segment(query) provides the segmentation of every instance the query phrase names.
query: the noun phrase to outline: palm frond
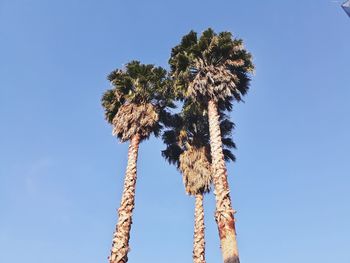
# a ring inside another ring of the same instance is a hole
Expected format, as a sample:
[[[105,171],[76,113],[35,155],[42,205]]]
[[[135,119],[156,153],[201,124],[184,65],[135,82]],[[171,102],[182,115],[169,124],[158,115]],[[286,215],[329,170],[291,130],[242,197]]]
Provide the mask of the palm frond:
[[[175,107],[171,81],[165,69],[149,64],[143,64],[138,61],[132,61],[127,63],[124,69],[117,69],[111,72],[107,78],[113,87],[103,94],[101,102],[105,112],[105,117],[108,122],[114,126],[113,133],[122,141],[128,140],[138,132],[143,140],[148,138],[151,133],[158,136],[163,126],[161,122],[164,120],[166,123],[167,109]]]
[[[201,194],[209,192],[212,181],[212,177],[210,159],[210,155],[208,147],[202,147],[200,148],[192,147],[182,153],[179,158],[179,168],[182,174],[186,192],[191,195]]]
[[[123,142],[131,139],[135,134],[139,134],[143,140],[144,139],[148,138],[151,133],[157,131],[158,125],[159,115],[155,109],[154,105],[150,104],[141,104],[139,105],[131,103],[132,104],[125,104],[121,106],[113,120],[114,129],[113,127],[113,135],[117,136]]]
[[[170,164],[174,164],[182,173],[185,186],[186,192],[190,194],[194,194],[207,192],[210,188],[208,182],[211,180],[209,176],[209,168],[211,164],[209,132],[209,126],[207,113],[201,108],[199,104],[186,100],[182,109],[181,113],[172,115],[169,119],[168,130],[164,131],[162,135],[163,142],[165,143],[166,149],[162,151],[162,155]],[[231,136],[234,125],[223,112],[220,117],[220,126],[222,137],[222,141],[224,149],[224,156],[226,161],[236,160],[231,150],[236,148]]]
[[[243,96],[247,93],[250,83],[250,75],[253,71],[254,67],[251,54],[245,50],[241,39],[234,38],[230,32],[221,32],[217,34],[209,27],[198,39],[196,33],[192,31],[183,37],[181,43],[172,49],[170,61],[171,75],[174,79],[174,88],[177,92],[179,99],[189,98],[202,104],[206,104],[210,100],[214,100],[219,103],[219,107],[230,111],[232,108],[231,100],[241,101]]]

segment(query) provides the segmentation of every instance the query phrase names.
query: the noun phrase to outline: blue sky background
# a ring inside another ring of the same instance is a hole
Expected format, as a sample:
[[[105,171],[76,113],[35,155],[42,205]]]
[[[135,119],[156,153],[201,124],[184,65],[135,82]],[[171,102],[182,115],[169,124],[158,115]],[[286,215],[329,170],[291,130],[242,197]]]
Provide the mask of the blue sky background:
[[[111,128],[104,120],[99,98],[109,86],[105,75],[133,59],[166,67],[171,48],[191,29],[201,32],[210,26],[217,31],[227,30],[244,39],[247,47],[254,55],[256,71],[246,103],[237,105],[231,115],[237,126],[234,139],[238,146],[236,163],[228,165],[234,208],[238,210],[237,221],[238,239],[242,263],[266,262],[273,263],[311,262],[326,263],[332,262],[349,263],[350,225],[350,172],[349,149],[350,120],[349,87],[350,59],[350,20],[337,3],[329,0],[283,1],[206,0],[178,1],[63,0],[59,1],[29,0],[0,0],[0,263],[70,263],[81,262],[88,263],[107,262],[121,194],[127,154],[127,144],[121,144],[111,136]],[[141,144],[139,155],[137,193],[129,262],[192,263],[193,198],[185,195],[180,174],[162,159],[160,152],[164,147],[160,141],[153,138]],[[205,201],[207,232],[207,262],[221,262],[218,234],[214,220],[214,197],[208,194]]]

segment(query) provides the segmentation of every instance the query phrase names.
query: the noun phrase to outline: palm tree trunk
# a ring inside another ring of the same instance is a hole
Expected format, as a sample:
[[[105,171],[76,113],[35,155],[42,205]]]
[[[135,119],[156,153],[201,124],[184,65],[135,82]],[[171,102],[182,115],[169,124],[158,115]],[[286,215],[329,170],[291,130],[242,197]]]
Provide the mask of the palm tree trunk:
[[[118,210],[118,221],[115,233],[114,234],[111,252],[111,256],[109,258],[109,263],[125,263],[129,260],[127,256],[129,249],[129,245],[130,231],[132,223],[132,213],[134,208],[135,192],[135,187],[137,176],[136,170],[138,151],[140,140],[140,135],[134,135],[130,142],[128,153],[128,161],[125,178],[124,184],[124,188],[120,207]]]
[[[216,101],[210,100],[208,104],[208,115],[210,135],[210,141],[212,162],[213,176],[214,192],[216,199],[216,208],[215,219],[217,223],[221,243],[221,247],[224,263],[239,263],[239,257],[236,236],[234,213],[231,203],[229,192],[230,192],[227,177],[227,171],[223,152],[219,118],[218,107]]]
[[[193,252],[193,262],[196,263],[205,263],[205,229],[204,216],[203,199],[203,195],[198,193],[195,197],[195,224],[194,231]]]

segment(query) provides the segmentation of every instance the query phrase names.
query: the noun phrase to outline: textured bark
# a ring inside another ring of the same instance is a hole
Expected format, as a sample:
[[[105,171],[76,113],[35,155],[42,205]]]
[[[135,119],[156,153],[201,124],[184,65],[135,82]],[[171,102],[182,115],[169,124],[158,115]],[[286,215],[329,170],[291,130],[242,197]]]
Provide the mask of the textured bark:
[[[198,193],[195,197],[195,222],[194,231],[193,252],[193,262],[196,263],[205,263],[205,229],[204,216],[203,199],[203,195]]]
[[[129,245],[130,231],[132,223],[132,213],[134,208],[135,192],[135,188],[137,176],[136,170],[138,151],[140,140],[140,135],[134,135],[130,142],[128,153],[128,161],[125,178],[124,184],[124,188],[120,207],[118,210],[118,221],[115,233],[114,232],[111,254],[109,258],[109,263],[125,263],[129,260],[127,256],[129,249]]]
[[[239,263],[239,259],[235,226],[234,211],[232,208],[229,192],[229,187],[227,177],[227,171],[224,158],[222,144],[220,127],[218,109],[217,103],[212,100],[208,104],[208,113],[210,136],[210,141],[212,161],[214,192],[216,199],[216,206],[215,219],[217,223],[221,243],[221,247],[224,263]]]

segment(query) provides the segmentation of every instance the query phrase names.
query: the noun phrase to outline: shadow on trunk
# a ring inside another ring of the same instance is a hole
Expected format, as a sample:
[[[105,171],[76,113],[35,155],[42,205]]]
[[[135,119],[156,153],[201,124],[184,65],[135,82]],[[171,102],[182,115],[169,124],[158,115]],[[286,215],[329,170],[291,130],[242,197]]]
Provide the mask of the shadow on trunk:
[[[238,257],[236,255],[235,257],[231,257],[226,259],[225,261],[224,259],[224,263],[240,263],[240,261]]]

